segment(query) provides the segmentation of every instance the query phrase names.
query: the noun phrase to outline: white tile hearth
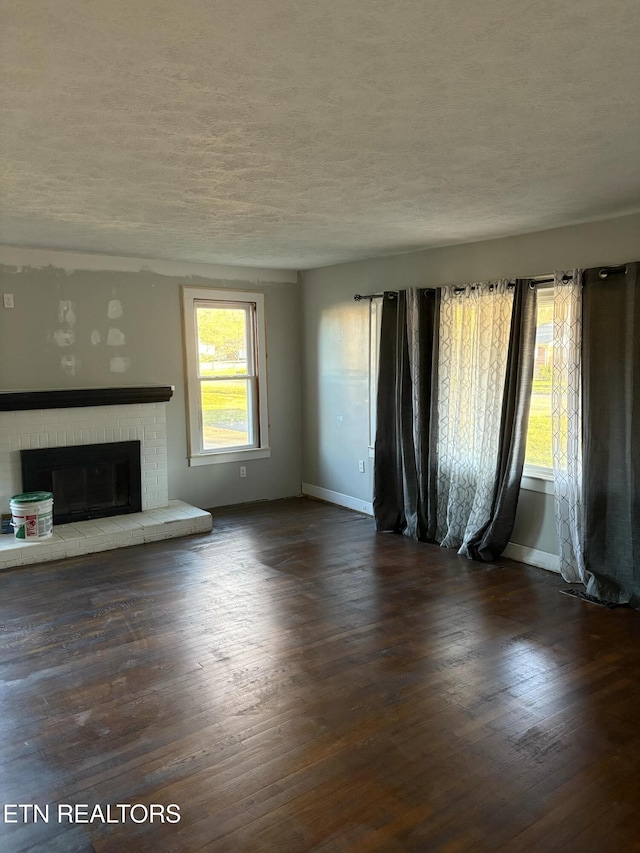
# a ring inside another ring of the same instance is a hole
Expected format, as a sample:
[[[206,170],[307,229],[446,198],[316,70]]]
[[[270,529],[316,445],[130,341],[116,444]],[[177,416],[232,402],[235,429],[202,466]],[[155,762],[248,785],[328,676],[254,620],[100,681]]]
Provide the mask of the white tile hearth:
[[[156,541],[207,532],[212,529],[212,517],[210,513],[177,500],[172,500],[164,507],[125,515],[54,526],[54,534],[49,539],[25,543],[8,534],[0,536],[0,569],[5,569]]]

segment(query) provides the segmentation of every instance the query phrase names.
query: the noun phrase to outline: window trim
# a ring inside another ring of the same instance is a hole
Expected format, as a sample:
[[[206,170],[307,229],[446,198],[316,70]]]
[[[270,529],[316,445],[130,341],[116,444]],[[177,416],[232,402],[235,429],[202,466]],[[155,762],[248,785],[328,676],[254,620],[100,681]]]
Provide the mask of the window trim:
[[[554,482],[552,469],[548,469],[530,465],[526,466],[529,470],[527,471],[523,470],[520,488],[524,490],[554,495]]]
[[[187,456],[189,467],[243,461],[270,457],[269,430],[265,305],[264,293],[260,292],[199,287],[182,285],[182,308],[185,380],[185,396],[187,416]],[[258,397],[257,412],[257,444],[253,446],[242,445],[237,448],[204,449],[202,437],[201,397],[200,388],[201,378],[198,371],[196,306],[197,302],[218,302],[227,304],[254,305],[254,339],[251,345],[255,349],[256,383]]]

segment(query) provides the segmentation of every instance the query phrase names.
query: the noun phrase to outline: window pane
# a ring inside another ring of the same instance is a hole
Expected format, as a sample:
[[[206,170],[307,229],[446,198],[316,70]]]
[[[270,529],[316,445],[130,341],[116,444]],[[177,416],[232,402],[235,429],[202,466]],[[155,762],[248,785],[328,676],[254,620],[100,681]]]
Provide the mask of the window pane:
[[[200,377],[245,375],[249,373],[248,366],[247,328],[248,311],[244,308],[225,308],[200,306],[196,308],[198,339],[199,365]]]
[[[210,450],[228,447],[252,445],[249,397],[250,393],[249,380],[222,381],[207,381],[201,383],[201,392],[203,440],[203,449]]]
[[[552,411],[551,394],[551,382],[553,355],[553,288],[546,288],[538,291],[537,324],[533,384],[530,411],[526,455],[525,460],[527,464],[548,468],[552,468],[552,436],[551,415]]]

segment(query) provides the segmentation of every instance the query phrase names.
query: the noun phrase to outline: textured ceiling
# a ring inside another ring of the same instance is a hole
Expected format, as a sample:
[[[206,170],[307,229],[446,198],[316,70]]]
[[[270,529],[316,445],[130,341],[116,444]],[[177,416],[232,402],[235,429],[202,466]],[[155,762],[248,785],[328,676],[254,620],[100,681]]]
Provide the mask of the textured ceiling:
[[[173,259],[297,268],[531,231],[640,210],[640,2],[634,0],[224,0],[4,0],[0,4],[0,243]]]

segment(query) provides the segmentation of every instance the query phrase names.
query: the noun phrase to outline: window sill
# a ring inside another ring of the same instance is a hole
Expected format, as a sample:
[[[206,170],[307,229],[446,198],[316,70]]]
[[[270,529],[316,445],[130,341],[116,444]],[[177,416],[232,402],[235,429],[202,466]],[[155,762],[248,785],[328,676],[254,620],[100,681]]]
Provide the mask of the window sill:
[[[523,473],[521,484],[521,489],[541,493],[552,495],[554,494],[553,472],[549,469],[537,468],[534,466],[525,466]]]
[[[188,458],[190,467],[235,462],[249,461],[254,459],[267,458],[271,457],[271,448],[254,448],[252,449],[244,449],[196,454]]]

